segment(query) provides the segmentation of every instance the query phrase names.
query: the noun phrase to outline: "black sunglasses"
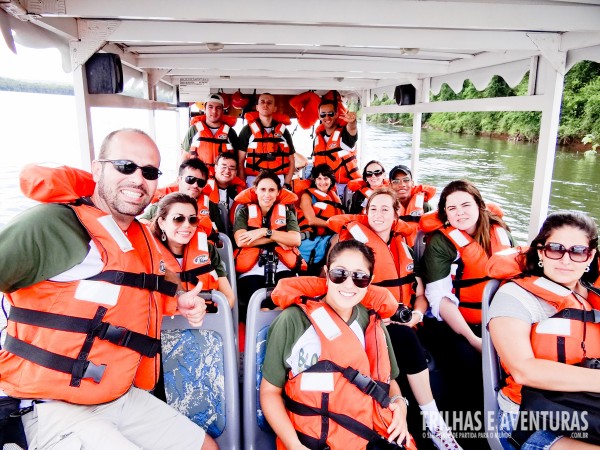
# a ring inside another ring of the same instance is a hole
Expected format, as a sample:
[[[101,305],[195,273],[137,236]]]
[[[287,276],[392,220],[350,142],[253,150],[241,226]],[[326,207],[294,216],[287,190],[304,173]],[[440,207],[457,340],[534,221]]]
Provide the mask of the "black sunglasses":
[[[183,179],[187,184],[192,185],[196,183],[199,188],[202,188],[206,186],[207,182],[207,180],[200,178],[192,176],[187,176]]]
[[[542,250],[546,257],[553,260],[558,260],[562,259],[565,253],[569,253],[569,258],[574,262],[586,262],[590,257],[592,251],[588,246],[578,245],[573,246],[568,249],[562,244],[549,242],[542,246],[538,246],[538,249]]]
[[[334,117],[335,116],[335,112],[333,111],[329,111],[331,112],[322,112],[319,114],[320,118],[330,117]]]
[[[372,176],[374,176],[378,177],[384,174],[384,170],[376,170],[374,171],[366,171],[365,173],[365,177],[368,178]]]
[[[371,275],[364,272],[350,271],[342,269],[333,269],[328,271],[328,276],[331,281],[335,284],[341,284],[350,276],[355,286],[359,288],[366,288],[371,282]]]
[[[182,215],[177,215],[172,217],[172,220],[174,224],[180,225],[184,223],[187,220],[191,226],[196,226],[198,223],[198,217],[196,216],[192,216],[186,217]]]
[[[115,169],[122,174],[127,175],[133,174],[137,169],[140,169],[143,177],[147,180],[156,180],[162,173],[158,168],[151,166],[139,166],[133,162],[129,160],[98,160],[98,162],[105,163],[107,162],[112,164]]]

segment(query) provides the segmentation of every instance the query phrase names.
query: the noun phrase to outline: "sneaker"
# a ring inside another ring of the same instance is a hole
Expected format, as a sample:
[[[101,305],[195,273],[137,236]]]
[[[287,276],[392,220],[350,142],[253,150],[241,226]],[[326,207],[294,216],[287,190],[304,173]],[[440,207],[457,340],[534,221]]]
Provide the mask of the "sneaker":
[[[432,430],[430,428],[429,436],[432,441],[436,447],[440,450],[463,450],[456,441],[454,437],[451,432],[451,430],[447,428],[444,430],[437,426]]]

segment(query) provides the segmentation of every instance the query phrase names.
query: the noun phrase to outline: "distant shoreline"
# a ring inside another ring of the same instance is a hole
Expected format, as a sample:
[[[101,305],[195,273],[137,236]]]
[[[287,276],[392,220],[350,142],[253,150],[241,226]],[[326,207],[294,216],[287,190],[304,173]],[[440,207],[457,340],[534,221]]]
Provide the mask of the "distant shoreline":
[[[19,80],[10,78],[0,77],[0,91],[4,91],[28,93],[32,93],[49,94],[74,96],[74,89],[72,83],[64,82],[41,81],[25,80]]]

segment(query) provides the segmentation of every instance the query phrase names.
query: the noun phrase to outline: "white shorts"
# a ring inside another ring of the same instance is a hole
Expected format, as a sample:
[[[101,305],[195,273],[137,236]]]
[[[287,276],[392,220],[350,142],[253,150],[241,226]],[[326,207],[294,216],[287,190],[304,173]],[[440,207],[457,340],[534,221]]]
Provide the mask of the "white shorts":
[[[57,450],[102,449],[117,449],[121,450],[138,449],[200,449],[204,441],[205,431],[190,420],[162,401],[143,390],[132,388],[129,392],[118,399],[108,403],[97,405],[76,405],[60,401],[50,401],[36,404],[34,410],[22,417],[30,450],[52,449]]]

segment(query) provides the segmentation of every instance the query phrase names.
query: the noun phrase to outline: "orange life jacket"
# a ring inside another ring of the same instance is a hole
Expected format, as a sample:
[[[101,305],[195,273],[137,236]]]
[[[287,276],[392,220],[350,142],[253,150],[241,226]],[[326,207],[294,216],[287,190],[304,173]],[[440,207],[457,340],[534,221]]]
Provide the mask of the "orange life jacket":
[[[165,262],[168,268],[179,275],[184,289],[189,292],[200,280],[203,284],[202,290],[209,290],[218,289],[218,276],[211,263],[209,249],[208,237],[212,231],[212,223],[207,216],[199,216],[199,220],[197,228],[192,238],[184,248],[184,252],[181,265],[170,251],[164,251],[168,255]]]
[[[355,192],[360,192],[366,201],[368,200],[373,193],[379,188],[371,188],[367,182],[361,178],[357,179],[348,181],[348,190]],[[383,180],[383,184],[380,188],[389,187],[390,184],[388,180]],[[361,213],[366,214],[365,206]]]
[[[532,325],[531,334],[531,344],[536,358],[550,360],[574,365],[580,363],[586,358],[600,358],[600,323],[595,317],[594,310],[600,310],[600,295],[592,290],[588,290],[587,305],[583,304],[569,289],[544,277],[524,276],[519,262],[528,249],[519,247],[494,254],[486,264],[489,277],[510,280],[533,295],[551,304],[558,311],[553,316]],[[502,389],[503,393],[517,404],[521,404],[521,385],[517,384],[505,366],[502,365],[507,374],[506,385]],[[596,288],[600,287],[600,278],[593,284]]]
[[[322,123],[316,130],[316,137],[317,141],[313,150],[314,156],[314,168],[321,164],[327,164],[332,170],[334,174],[336,183],[341,184],[346,184],[352,179],[358,179],[360,176],[356,155],[356,151],[342,143],[342,136],[343,126],[338,126],[329,138],[327,142],[325,140],[326,130]]]
[[[190,144],[190,155],[194,155],[208,166],[210,177],[214,176],[216,160],[219,154],[226,151],[230,153],[234,151],[228,135],[231,127],[235,125],[237,118],[230,116],[222,116],[221,121],[221,125],[214,134],[212,130],[206,123],[206,115],[194,117],[191,121],[191,125],[195,127],[197,131]]]
[[[373,283],[387,288],[398,302],[410,307],[411,299],[414,292],[412,284],[415,280],[413,258],[404,238],[412,229],[402,221],[397,221],[393,226],[391,232],[391,239],[389,245],[380,238],[369,226],[367,217],[363,215],[339,215],[328,220],[328,226],[339,235],[340,241],[355,239],[368,245],[373,251],[375,255],[375,262],[373,274]]]
[[[291,123],[288,116],[281,114],[273,114],[274,126],[270,133],[266,133],[260,121],[258,112],[252,112],[245,115],[249,127],[252,133],[246,152],[246,157],[244,173],[251,176],[258,175],[261,170],[268,169],[279,175],[280,174],[284,175],[289,172],[290,156],[290,149],[284,135],[287,126]]]
[[[407,206],[405,207],[401,205],[400,209],[398,212],[399,218],[408,224],[413,229],[413,233],[409,236],[406,237],[406,242],[410,247],[414,247],[417,233],[419,229],[419,223],[420,217],[425,213],[423,205],[434,197],[436,193],[436,187],[427,185],[414,185],[411,191],[411,197]]]
[[[110,215],[90,205],[83,204],[78,206],[70,205],[101,255],[104,267],[101,273],[87,279],[62,282],[46,280],[5,295],[12,305],[7,328],[7,340],[0,354],[1,377],[0,386],[8,395],[20,398],[61,400],[77,404],[98,404],[111,401],[126,393],[133,385],[146,390],[152,389],[159,376],[160,328],[163,314],[173,314],[176,306],[174,296],[177,285],[165,281],[164,257],[152,235],[141,223],[134,221],[124,235]]]
[[[419,225],[427,234],[436,230],[440,231],[455,247],[459,254],[459,259],[453,263],[451,272],[454,286],[453,292],[460,301],[458,308],[468,324],[481,324],[481,301],[485,284],[488,279],[485,267],[489,258],[485,250],[467,233],[449,225],[445,225],[439,220],[437,211],[433,211],[422,216]],[[511,242],[507,232],[503,227],[493,224],[490,231],[492,254],[511,247]]]
[[[269,228],[273,230],[281,230],[285,231],[287,227],[286,210],[286,205],[294,204],[297,199],[296,195],[290,191],[282,188],[271,210],[271,214]],[[254,186],[243,191],[236,197],[235,201],[240,204],[248,206],[248,220],[247,229],[250,230],[263,227],[263,217]],[[258,261],[260,254],[266,250],[260,247],[241,247],[235,253],[236,271],[239,273],[244,273],[252,269]],[[282,263],[287,267],[295,271],[308,269],[306,263],[302,258],[297,247],[293,247],[286,250],[278,245],[274,245],[274,251]]]
[[[292,98],[289,102],[290,106],[295,110],[298,123],[303,129],[308,129],[312,127],[319,118],[319,105],[322,99],[313,91],[307,91]]]
[[[312,206],[315,216],[325,221],[336,215],[344,214],[343,206],[334,185],[327,193],[325,193],[313,187],[309,187],[303,190],[300,195],[304,192],[308,193],[311,197]],[[298,205],[296,209],[298,221],[301,231],[306,231],[319,236],[331,234],[330,228],[324,227],[314,227],[310,226],[302,210]],[[308,181],[310,186],[310,180],[304,180]],[[296,189],[296,185],[293,187]]]
[[[298,433],[316,446],[308,445],[309,448],[324,448],[352,450],[364,449],[371,438],[378,435],[388,437],[387,430],[393,415],[389,407],[389,388],[391,369],[388,350],[380,316],[373,310],[369,310],[369,323],[364,335],[364,347],[358,336],[322,298],[327,292],[326,280],[313,277],[281,279],[271,296],[275,304],[284,308],[295,305],[303,310],[320,339],[321,351],[318,362],[295,376],[290,371],[284,389],[285,406],[292,423]],[[386,291],[375,286],[369,288],[365,297],[382,297],[378,300],[367,299],[366,303],[394,303]],[[283,443],[277,439],[277,449],[284,449]],[[367,385],[374,387],[367,395]]]

